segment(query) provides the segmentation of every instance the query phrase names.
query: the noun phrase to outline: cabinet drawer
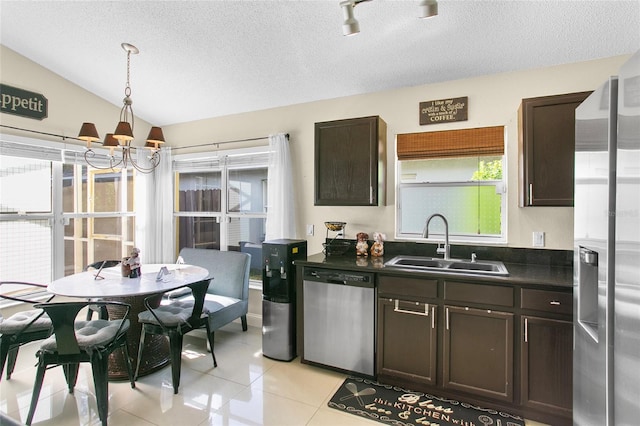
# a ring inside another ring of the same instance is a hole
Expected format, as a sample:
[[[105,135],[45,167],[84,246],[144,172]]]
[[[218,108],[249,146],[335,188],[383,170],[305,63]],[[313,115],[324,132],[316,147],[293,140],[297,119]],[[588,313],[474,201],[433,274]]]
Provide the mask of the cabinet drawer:
[[[437,280],[433,279],[422,279],[403,277],[378,275],[378,294],[388,294],[419,297],[430,298],[437,298]]]
[[[514,297],[513,288],[509,287],[456,282],[449,281],[445,281],[444,288],[444,300],[485,304],[512,307],[514,304]]]
[[[571,315],[573,311],[573,295],[569,292],[563,292],[548,290],[522,289],[521,298],[521,305],[522,309],[527,309],[565,314]]]

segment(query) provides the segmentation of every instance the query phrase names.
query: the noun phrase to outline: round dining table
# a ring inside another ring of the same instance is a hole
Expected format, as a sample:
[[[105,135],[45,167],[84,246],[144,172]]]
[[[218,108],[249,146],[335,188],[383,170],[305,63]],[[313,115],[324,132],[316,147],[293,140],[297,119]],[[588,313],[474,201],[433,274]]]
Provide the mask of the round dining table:
[[[130,305],[129,319],[130,325],[127,336],[127,344],[133,370],[135,370],[137,363],[139,341],[142,327],[138,320],[138,313],[146,310],[144,299],[152,295],[158,295],[151,303],[151,307],[157,307],[161,303],[163,293],[206,279],[209,275],[208,269],[196,266],[183,264],[142,264],[140,277],[130,278],[123,276],[121,266],[85,271],[64,277],[51,282],[48,286],[48,291],[56,295],[69,297],[123,302]],[[168,339],[160,335],[149,335],[145,340],[145,347],[141,361],[138,376],[144,376],[164,367],[170,363]],[[123,351],[116,351],[110,355],[109,366],[109,380],[129,380]],[[107,306],[110,319],[121,318],[124,314],[126,309],[116,306]],[[164,274],[158,274],[162,270]]]

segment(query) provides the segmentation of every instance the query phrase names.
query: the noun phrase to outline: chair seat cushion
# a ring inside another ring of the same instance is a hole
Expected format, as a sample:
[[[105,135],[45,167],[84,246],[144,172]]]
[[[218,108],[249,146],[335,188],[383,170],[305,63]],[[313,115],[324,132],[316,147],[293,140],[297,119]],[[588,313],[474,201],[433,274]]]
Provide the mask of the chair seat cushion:
[[[180,298],[191,294],[191,289],[188,287],[183,287],[178,289],[166,292],[163,296],[164,299],[172,300]]]
[[[164,304],[154,309],[154,312],[164,325],[173,327],[187,322],[191,316],[193,311],[194,303],[193,299],[189,300],[179,300]],[[159,325],[158,321],[149,310],[138,313],[138,319],[140,323],[146,323]]]
[[[23,330],[36,316],[40,315],[44,311],[37,309],[33,310],[29,310],[16,313],[6,318],[0,317],[0,334],[15,334]],[[46,330],[52,327],[51,319],[44,313],[43,315],[31,324],[26,331],[29,332]]]
[[[97,319],[99,320],[84,321],[82,320],[76,321],[74,325],[76,337],[80,349],[89,352],[94,349],[103,348],[115,338],[121,324],[122,320],[109,320]],[[43,341],[41,349],[45,351],[53,352],[57,351],[57,346],[55,334]],[[126,319],[120,331],[123,333],[127,331],[130,325],[129,319]]]

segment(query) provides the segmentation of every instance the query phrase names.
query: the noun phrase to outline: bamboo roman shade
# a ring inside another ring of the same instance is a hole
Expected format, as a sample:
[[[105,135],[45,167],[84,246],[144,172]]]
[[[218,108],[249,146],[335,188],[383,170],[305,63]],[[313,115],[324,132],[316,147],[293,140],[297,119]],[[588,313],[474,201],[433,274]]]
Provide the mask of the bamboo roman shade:
[[[456,130],[402,134],[397,134],[397,152],[398,160],[406,160],[468,156],[492,156],[504,154],[504,126],[499,126],[490,127]]]

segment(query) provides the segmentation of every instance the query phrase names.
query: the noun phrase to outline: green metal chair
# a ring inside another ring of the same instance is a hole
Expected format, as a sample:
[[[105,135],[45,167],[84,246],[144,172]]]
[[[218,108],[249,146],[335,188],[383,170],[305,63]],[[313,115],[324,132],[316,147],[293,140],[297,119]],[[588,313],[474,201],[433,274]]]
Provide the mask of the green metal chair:
[[[46,370],[61,364],[67,381],[69,392],[73,393],[80,363],[86,362],[91,363],[99,417],[103,426],[107,426],[108,408],[108,360],[111,353],[118,349],[124,350],[131,387],[136,388],[127,346],[126,335],[130,325],[128,317],[130,306],[124,303],[111,301],[85,301],[81,302],[47,303],[34,306],[43,309],[50,318],[53,325],[53,335],[45,340],[36,354],[38,362],[32,398],[26,424],[30,425],[33,419]],[[80,311],[91,303],[101,307],[116,306],[125,311],[122,319],[101,319],[86,321],[76,319]]]
[[[154,334],[167,336],[169,340],[174,395],[178,393],[181,369],[181,355],[184,335],[191,331],[205,326],[215,368],[217,363],[213,349],[213,334],[209,327],[208,312],[203,309],[205,296],[210,280],[208,279],[196,283],[189,284],[183,287],[191,290],[192,296],[175,301],[165,300],[159,307],[153,308],[151,304],[158,301],[158,295],[147,297],[144,302],[147,310],[138,314],[138,320],[142,326],[136,370],[136,379],[138,374],[146,334]]]
[[[14,369],[19,347],[27,343],[49,337],[52,331],[52,323],[43,310],[39,309],[29,309],[15,313],[5,319],[0,312],[0,380],[6,363],[7,367],[6,378],[10,379]],[[43,299],[36,300],[33,296],[27,297],[27,295],[46,290],[47,285],[14,281],[1,281],[0,286],[11,288],[10,295],[9,290],[4,294],[0,294],[0,299],[4,299],[25,304],[30,307],[43,301]],[[45,302],[49,301],[55,296],[45,292]]]
[[[116,266],[122,263],[120,260],[101,260],[93,263],[89,264],[84,267],[83,271],[97,270],[99,274],[103,268],[107,268]],[[104,319],[108,318],[108,314],[105,307],[99,308],[93,304],[88,306],[86,320],[91,320],[94,312],[97,312],[99,318]],[[90,299],[93,300],[99,300],[97,299]]]

